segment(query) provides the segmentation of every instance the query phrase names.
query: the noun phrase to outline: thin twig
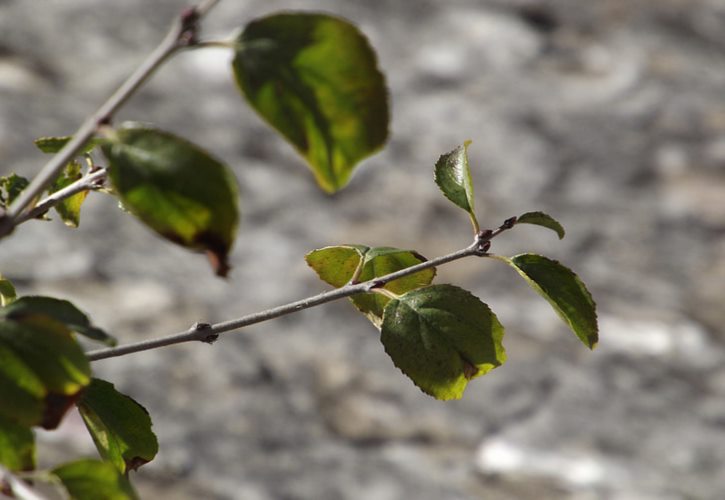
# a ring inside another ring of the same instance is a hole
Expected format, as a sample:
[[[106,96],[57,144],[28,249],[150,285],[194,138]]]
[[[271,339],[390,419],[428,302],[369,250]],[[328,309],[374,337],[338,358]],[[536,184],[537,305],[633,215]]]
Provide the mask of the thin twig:
[[[192,341],[213,342],[220,334],[296,312],[329,302],[357,294],[370,292],[392,281],[426,269],[471,256],[485,256],[484,246],[501,231],[497,230],[483,235],[479,234],[470,246],[452,253],[379,277],[361,283],[351,284],[310,297],[260,312],[247,315],[237,319],[214,324],[197,323],[187,330],[176,334],[111,348],[97,350],[86,353],[87,358],[91,361],[121,356],[129,354]]]
[[[75,157],[103,124],[108,123],[119,109],[124,105],[165,61],[177,51],[194,43],[198,21],[220,0],[204,0],[195,8],[186,11],[176,18],[170,29],[162,41],[128,79],[93,113],[88,117],[74,134],[71,140],[53,157],[47,163],[0,218],[0,238],[4,237],[14,229],[27,206],[47,188],[63,167]]]
[[[39,202],[31,209],[21,214],[15,221],[16,226],[26,221],[40,216],[62,201],[84,191],[95,190],[100,188],[107,175],[107,169],[103,168],[88,173],[76,181],[61,189],[54,192]]]

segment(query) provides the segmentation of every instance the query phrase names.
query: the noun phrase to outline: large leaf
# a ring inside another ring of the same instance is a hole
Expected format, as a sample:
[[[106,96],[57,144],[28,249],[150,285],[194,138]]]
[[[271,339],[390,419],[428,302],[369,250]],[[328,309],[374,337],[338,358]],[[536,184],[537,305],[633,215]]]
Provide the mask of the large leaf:
[[[555,219],[549,215],[543,212],[538,211],[536,212],[528,212],[517,218],[516,223],[524,223],[536,225],[548,228],[557,233],[559,239],[563,239],[565,235],[565,231],[562,225]]]
[[[98,379],[93,379],[79,403],[78,408],[99,452],[104,459],[114,464],[122,474],[129,470],[134,470],[152,460],[158,451],[157,438],[151,429],[152,423],[149,415],[145,408],[131,398],[117,391],[111,383]]]
[[[65,224],[71,227],[78,227],[80,219],[80,209],[89,191],[82,191],[59,202],[54,208]],[[71,162],[65,168],[62,174],[56,178],[48,192],[51,193],[61,190],[76,181],[82,178],[81,165],[77,162]]]
[[[25,317],[39,314],[48,316],[64,324],[72,330],[86,337],[110,346],[116,346],[117,340],[99,328],[93,326],[87,316],[69,301],[46,296],[24,296],[0,310],[0,315],[10,319],[21,319]]]
[[[67,491],[72,500],[134,500],[138,498],[128,479],[110,463],[93,460],[78,460],[53,469],[52,473],[58,477]]]
[[[471,141],[466,141],[463,145],[458,147],[452,151],[441,156],[435,166],[435,181],[445,196],[451,201],[469,214],[476,230],[478,230],[478,225],[474,210],[474,190],[472,181],[467,153],[467,149]]]
[[[338,288],[348,283],[357,271],[356,282],[363,282],[401,270],[426,261],[424,257],[414,251],[385,247],[370,248],[358,245],[324,247],[307,254],[306,261],[324,281]],[[379,328],[382,322],[383,312],[390,298],[378,293],[367,293],[350,297],[353,304],[362,312]],[[398,295],[430,284],[435,276],[435,268],[429,268],[387,283],[383,288]]]
[[[556,261],[540,255],[532,254],[521,254],[511,258],[501,257],[496,257],[512,266],[529,284],[536,291],[547,300],[558,314],[584,344],[593,349],[598,341],[598,326],[595,302],[584,284],[573,271]]]
[[[237,183],[227,167],[194,144],[163,131],[136,124],[127,124],[116,131],[110,143],[103,145],[102,149],[110,164],[109,175],[112,183],[125,208],[160,235],[189,249],[206,252],[216,273],[224,277],[229,269],[227,258],[234,241],[239,217]]]
[[[385,309],[381,332],[381,341],[395,365],[426,393],[438,399],[460,399],[470,379],[484,374],[505,362],[505,351],[502,344],[504,329],[488,306],[466,290],[450,285],[433,285],[428,287],[411,291],[397,299],[391,300]]]
[[[12,471],[24,471],[33,470],[35,466],[35,449],[34,436],[32,430],[26,426],[16,423],[16,422],[0,416],[0,465]]]
[[[380,148],[387,139],[389,116],[387,93],[383,76],[377,67],[375,53],[364,36],[349,22],[326,14],[284,13],[255,20],[245,27],[238,40],[239,44],[233,63],[233,69],[238,85],[252,107],[291,143],[308,162],[320,187],[328,192],[335,192],[346,185],[356,164]]]
[[[79,398],[82,391],[90,381],[90,366],[82,350],[75,340],[71,331],[63,324],[45,315],[30,315],[18,320],[0,320],[0,356],[4,361],[0,370],[0,393],[3,397],[0,413],[24,425],[39,425],[47,429],[56,428],[69,407]]]

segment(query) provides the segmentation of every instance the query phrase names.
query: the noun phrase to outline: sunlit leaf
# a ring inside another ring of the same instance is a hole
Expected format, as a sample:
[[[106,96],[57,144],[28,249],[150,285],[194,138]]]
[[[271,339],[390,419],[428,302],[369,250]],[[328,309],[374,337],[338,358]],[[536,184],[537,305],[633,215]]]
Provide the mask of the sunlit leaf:
[[[24,296],[0,310],[0,315],[9,319],[20,320],[25,317],[37,315],[46,315],[64,324],[72,330],[90,339],[112,346],[116,345],[116,339],[100,329],[92,325],[88,317],[73,304],[66,300],[42,296]]]
[[[388,247],[377,247],[371,248],[359,245],[350,245],[322,248],[309,253],[306,257],[307,263],[317,272],[321,279],[338,288],[349,282],[360,265],[356,282],[368,281],[424,262],[426,259],[417,252]],[[383,312],[390,298],[378,293],[367,293],[350,297],[353,304],[362,312],[379,328],[382,321]],[[431,283],[436,273],[435,268],[429,268],[387,283],[382,288],[399,295]]]
[[[575,273],[555,260],[535,254],[522,254],[509,258],[496,256],[511,266],[529,283],[529,285],[547,300],[558,314],[584,344],[593,349],[598,341],[598,326],[595,302],[584,284]]]
[[[9,418],[25,425],[39,425],[47,429],[56,428],[69,407],[79,398],[82,391],[90,381],[90,366],[82,350],[75,340],[72,333],[66,326],[46,315],[28,315],[16,320],[0,320],[0,354],[10,366],[0,368],[0,389],[5,397],[14,399],[3,399],[2,411]],[[37,411],[40,398],[40,412]]]
[[[29,427],[19,424],[16,422],[0,416],[0,465],[11,471],[26,471],[33,470],[35,466],[35,445],[33,432]]]
[[[80,220],[80,210],[82,205],[86,198],[88,191],[82,191],[59,202],[54,208],[65,224],[71,227],[78,227]],[[62,189],[82,178],[81,165],[77,162],[71,162],[65,168],[62,174],[56,178],[48,192],[53,193]]]
[[[323,14],[299,13],[284,13],[258,19],[246,26],[239,37],[233,68],[237,83],[250,104],[262,117],[288,140],[308,162],[321,188],[328,192],[335,192],[346,185],[356,164],[379,149],[387,139],[389,116],[387,92],[383,76],[377,67],[375,53],[366,39],[355,26],[342,19]]]
[[[104,145],[102,149],[110,164],[109,177],[124,207],[163,237],[187,248],[207,253],[217,274],[224,277],[229,269],[228,256],[234,241],[239,218],[237,181],[226,166],[192,143],[163,131],[136,124],[126,124],[116,132],[110,143]]]
[[[93,460],[78,460],[53,469],[52,473],[57,476],[73,500],[134,500],[138,497],[127,478],[110,463]]]
[[[504,329],[488,306],[466,290],[450,285],[434,285],[411,291],[397,299],[391,300],[385,308],[381,332],[381,339],[386,351],[398,368],[426,393],[438,399],[460,399],[470,379],[483,375],[506,361],[504,348],[502,344]]]
[[[463,145],[458,147],[452,151],[441,156],[435,166],[435,181],[445,196],[455,204],[467,212],[473,221],[476,221],[474,210],[474,190],[472,181],[467,153],[467,149],[471,141],[466,141]],[[478,226],[477,221],[474,226]]]
[[[523,223],[532,224],[548,228],[557,233],[559,239],[563,239],[565,235],[565,231],[562,225],[552,217],[546,213],[537,211],[538,212],[528,212],[517,218],[516,223],[518,224]]]
[[[134,470],[152,460],[158,451],[158,442],[151,428],[151,419],[145,408],[131,398],[117,391],[111,383],[98,379],[93,379],[77,406],[101,456],[115,465],[122,474],[129,470]]]

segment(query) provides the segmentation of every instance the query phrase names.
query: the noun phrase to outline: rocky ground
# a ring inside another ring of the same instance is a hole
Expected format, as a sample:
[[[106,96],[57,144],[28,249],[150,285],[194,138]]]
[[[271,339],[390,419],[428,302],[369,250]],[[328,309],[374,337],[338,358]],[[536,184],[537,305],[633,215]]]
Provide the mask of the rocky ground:
[[[718,499],[725,495],[725,145],[725,5],[721,0],[610,0],[590,3],[573,0],[343,1],[223,1],[208,19],[207,34],[226,34],[253,17],[281,9],[319,9],[348,17],[369,35],[388,79],[393,110],[392,137],[386,149],[361,165],[349,187],[332,198],[319,192],[299,158],[245,106],[233,87],[225,51],[192,52],[173,60],[123,112],[121,118],[153,122],[202,144],[230,164],[240,180],[244,216],[228,282],[212,277],[205,260],[157,239],[103,195],[90,196],[78,231],[58,223],[28,223],[0,245],[0,271],[15,281],[23,293],[44,293],[70,298],[125,342],[183,330],[196,320],[221,321],[324,290],[301,257],[312,248],[346,242],[414,248],[430,258],[469,244],[468,221],[437,192],[431,168],[438,156],[469,138],[482,224],[494,226],[509,216],[540,208],[560,219],[569,232],[561,243],[546,231],[523,227],[494,242],[497,253],[536,251],[561,260],[580,273],[599,303],[602,343],[592,354],[582,347],[541,299],[495,262],[464,261],[439,269],[439,281],[463,285],[490,304],[507,328],[508,364],[470,385],[462,402],[440,403],[422,394],[394,368],[377,339],[377,332],[346,303],[332,304],[257,326],[208,346],[182,346],[94,363],[95,372],[148,406],[162,447],[157,459],[135,475],[136,483],[146,498],[289,499]],[[53,2],[0,1],[0,170],[31,175],[45,159],[31,145],[35,136],[68,134],[128,74],[158,40],[183,1]],[[42,434],[44,462],[69,448],[79,455],[94,453],[78,418],[70,418],[60,433]]]

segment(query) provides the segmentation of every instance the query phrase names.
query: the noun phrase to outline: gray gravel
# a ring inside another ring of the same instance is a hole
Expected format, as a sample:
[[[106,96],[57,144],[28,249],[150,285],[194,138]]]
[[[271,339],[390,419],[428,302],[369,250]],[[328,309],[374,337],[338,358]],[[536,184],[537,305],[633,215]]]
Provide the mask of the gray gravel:
[[[561,243],[546,231],[523,227],[494,242],[498,254],[537,251],[562,261],[579,272],[599,303],[602,344],[589,354],[542,301],[496,262],[462,262],[439,269],[439,281],[465,286],[491,305],[507,328],[508,364],[470,385],[462,402],[442,403],[421,394],[386,358],[375,330],[346,303],[333,304],[257,326],[208,346],[181,346],[93,364],[97,375],[111,380],[150,409],[162,447],[157,459],[134,476],[145,498],[314,499],[717,499],[725,497],[725,286],[725,3],[719,0],[612,0],[605,2],[510,0],[432,1],[224,1],[214,10],[205,26],[208,34],[226,34],[253,17],[287,8],[323,9],[352,19],[369,35],[387,75],[393,108],[392,138],[386,149],[361,165],[348,188],[332,198],[318,191],[300,159],[241,102],[227,70],[229,55],[222,51],[188,53],[169,63],[119,117],[152,122],[202,144],[232,166],[240,182],[244,215],[228,282],[213,277],[204,259],[159,240],[102,194],[89,197],[79,230],[66,229],[59,221],[27,223],[0,244],[0,271],[16,281],[22,293],[47,293],[71,299],[124,342],[180,331],[196,321],[221,321],[324,290],[301,258],[309,249],[346,242],[414,248],[431,258],[469,243],[468,220],[436,192],[431,168],[438,156],[469,138],[482,224],[493,226],[512,215],[539,208],[560,219],[569,233]],[[44,2],[1,0],[0,5],[0,171],[32,175],[45,160],[31,145],[35,136],[69,134],[157,42],[182,1]],[[77,417],[70,417],[60,432],[41,435],[43,461],[94,452]]]

